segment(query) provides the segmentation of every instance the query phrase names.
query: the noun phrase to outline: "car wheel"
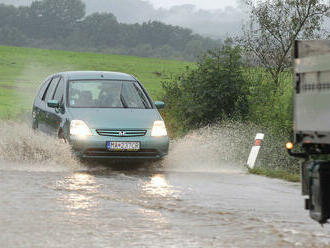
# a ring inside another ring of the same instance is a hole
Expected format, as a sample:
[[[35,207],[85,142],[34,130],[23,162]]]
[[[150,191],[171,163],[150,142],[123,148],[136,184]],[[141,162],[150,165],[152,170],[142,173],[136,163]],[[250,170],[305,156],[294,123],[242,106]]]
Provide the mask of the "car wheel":
[[[33,130],[37,130],[38,128],[38,124],[36,120],[33,120],[32,123],[32,128]]]
[[[67,143],[67,141],[62,130],[60,130],[58,136],[59,139],[61,143]]]

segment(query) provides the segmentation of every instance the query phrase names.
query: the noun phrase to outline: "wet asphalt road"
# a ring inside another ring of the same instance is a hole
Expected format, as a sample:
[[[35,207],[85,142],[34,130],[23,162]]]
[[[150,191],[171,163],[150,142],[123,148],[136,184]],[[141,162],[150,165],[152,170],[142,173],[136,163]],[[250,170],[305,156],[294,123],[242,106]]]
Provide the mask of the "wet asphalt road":
[[[164,247],[330,247],[330,230],[328,226],[322,227],[308,218],[308,212],[303,210],[303,199],[300,194],[299,184],[291,183],[247,174],[243,171],[201,172],[180,171],[159,169],[116,170],[108,168],[99,168],[76,170],[31,170],[27,167],[11,166],[0,166],[0,247]]]

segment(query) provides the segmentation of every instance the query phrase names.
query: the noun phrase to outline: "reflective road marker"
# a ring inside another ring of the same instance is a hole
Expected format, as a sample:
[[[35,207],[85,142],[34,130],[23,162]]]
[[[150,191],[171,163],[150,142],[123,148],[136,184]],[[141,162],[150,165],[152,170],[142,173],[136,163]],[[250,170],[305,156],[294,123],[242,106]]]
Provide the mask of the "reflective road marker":
[[[258,133],[255,138],[255,143],[251,150],[247,163],[250,169],[253,169],[255,165],[256,160],[260,149],[261,147],[261,143],[264,138],[264,134],[260,133]]]

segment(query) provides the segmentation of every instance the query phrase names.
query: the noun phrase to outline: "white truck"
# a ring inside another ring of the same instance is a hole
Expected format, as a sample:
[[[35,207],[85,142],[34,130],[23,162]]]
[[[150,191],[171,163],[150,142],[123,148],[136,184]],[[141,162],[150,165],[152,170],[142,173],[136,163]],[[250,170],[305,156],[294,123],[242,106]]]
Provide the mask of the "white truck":
[[[311,218],[322,224],[326,223],[330,216],[330,40],[314,40],[310,41],[296,41],[294,53],[295,61],[294,71],[295,75],[294,84],[294,143],[288,143],[287,148],[290,155],[304,159],[301,164],[302,180],[302,193],[307,196],[305,203],[305,208],[309,210]],[[294,152],[295,147],[299,147],[300,152]]]

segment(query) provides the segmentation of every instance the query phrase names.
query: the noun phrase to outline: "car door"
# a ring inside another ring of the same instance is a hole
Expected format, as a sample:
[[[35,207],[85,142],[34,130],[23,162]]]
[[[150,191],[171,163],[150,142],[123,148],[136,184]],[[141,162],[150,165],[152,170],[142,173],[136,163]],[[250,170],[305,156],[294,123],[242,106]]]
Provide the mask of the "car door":
[[[44,93],[41,100],[40,109],[39,128],[42,131],[48,134],[51,134],[50,125],[50,115],[55,110],[47,106],[47,102],[53,98],[54,94],[56,88],[60,78],[59,76],[56,76],[52,78],[52,79]]]
[[[57,100],[60,104],[61,108],[50,108],[48,111],[48,123],[47,121],[48,129],[50,134],[53,135],[57,136],[60,125],[62,121],[62,118],[64,114],[64,106],[62,106],[64,101],[64,95],[65,83],[64,78],[60,77],[51,100]]]

